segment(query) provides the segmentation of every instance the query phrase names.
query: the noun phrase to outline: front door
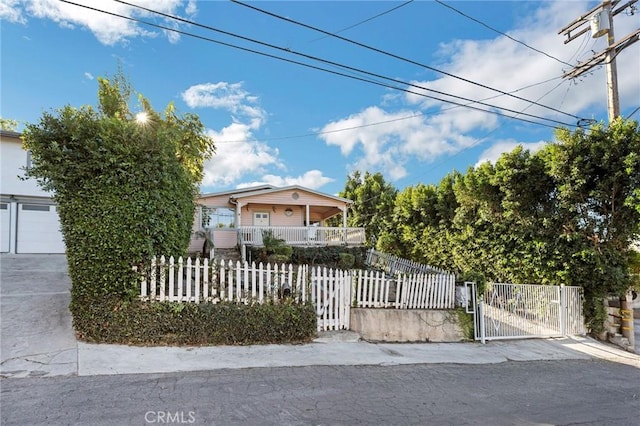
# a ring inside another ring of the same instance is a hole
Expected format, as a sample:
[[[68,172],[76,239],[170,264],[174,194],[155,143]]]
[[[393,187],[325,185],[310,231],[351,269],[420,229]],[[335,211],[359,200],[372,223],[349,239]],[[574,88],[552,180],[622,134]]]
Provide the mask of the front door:
[[[268,227],[270,223],[269,216],[269,212],[254,212],[253,217],[253,225],[256,226]]]

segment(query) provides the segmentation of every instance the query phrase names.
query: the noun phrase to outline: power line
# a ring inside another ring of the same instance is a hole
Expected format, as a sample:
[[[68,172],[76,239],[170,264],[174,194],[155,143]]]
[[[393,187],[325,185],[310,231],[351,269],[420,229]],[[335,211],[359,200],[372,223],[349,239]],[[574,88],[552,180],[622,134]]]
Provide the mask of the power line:
[[[353,28],[375,19],[379,17],[383,16],[403,7],[413,2],[415,0],[410,0],[399,5],[380,13],[376,14],[376,15],[358,22],[336,31],[332,34],[337,34]],[[319,37],[310,41],[310,42],[314,42],[329,37],[324,35],[323,37]]]
[[[548,118],[520,112],[506,108],[439,91],[367,71],[299,52],[286,48],[250,38],[185,19],[119,0],[114,1],[171,19],[210,30],[278,50],[293,54],[341,68],[394,82],[450,97],[470,102],[470,104],[465,104],[420,93],[414,91],[368,79],[329,70],[257,51],[214,40],[182,31],[147,22],[136,18],[128,17],[71,2],[67,0],[59,0],[63,2],[124,18],[167,30],[203,39],[227,46],[239,48],[243,50],[255,53],[320,70],[389,88],[451,104],[510,118],[514,117],[501,112],[470,106],[476,103],[501,110],[541,120],[552,122],[569,127],[577,127],[575,125]],[[520,118],[515,118],[518,120],[555,128],[556,127]]]
[[[206,25],[137,5],[121,0],[113,0],[119,3],[138,8],[142,10],[185,23],[217,32],[274,49],[282,51],[309,59],[317,61],[348,70],[386,80],[427,91],[469,102],[472,104],[478,104],[497,109],[559,124],[564,126],[575,127],[574,125],[549,118],[542,117],[531,114],[519,112],[511,109],[494,105],[447,93],[382,75],[321,58],[299,52],[290,49],[222,30]],[[486,112],[497,113],[496,111],[491,111],[452,101],[415,92],[378,82],[374,82],[376,84],[404,91],[408,93],[417,94],[424,97]],[[513,117],[505,114],[497,114],[507,117]],[[565,114],[580,119],[579,117],[564,113]],[[532,102],[531,101],[524,99],[528,102]]]
[[[435,2],[445,7],[450,9],[466,18],[471,20],[491,30],[508,38],[513,41],[526,47],[538,53],[542,54],[563,64],[573,67],[573,65],[547,53],[529,45],[499,30],[494,28],[483,22],[471,16],[440,0],[435,0]]]
[[[626,119],[630,119],[634,114],[640,110],[640,106],[639,106],[635,108],[634,111],[631,112],[626,118]]]
[[[431,172],[451,161],[451,160],[464,152],[476,147],[484,143],[488,138],[492,134],[496,132],[499,128],[494,128],[487,133],[472,144],[463,148],[449,156],[422,173],[415,175],[415,179],[416,178],[426,175],[428,172]],[[541,99],[550,93],[564,83],[564,80],[557,85],[546,93],[538,98],[537,100]],[[367,199],[363,200],[363,203],[369,201],[379,198],[381,194],[375,195]],[[636,110],[640,109],[640,106]],[[356,204],[355,200],[353,204]],[[634,111],[631,115],[633,115]]]
[[[530,103],[532,101],[483,84],[453,74],[433,67],[371,46],[340,36],[310,25],[268,11],[242,2],[238,0],[230,0],[237,4],[285,21],[305,28],[310,29],[364,48],[405,62],[410,63],[453,78],[508,96]],[[535,104],[541,107],[575,118],[579,120],[584,120],[583,118],[542,104]]]
[[[233,140],[217,140],[216,144],[251,142],[265,142],[281,140],[295,139],[313,136],[319,136],[325,134],[329,134],[369,127],[401,121],[423,116],[426,114],[422,112],[417,112],[407,116],[386,120],[364,124],[363,125],[353,126],[327,131],[311,132],[303,134],[277,137]],[[529,88],[535,86],[547,83],[554,80],[560,79],[563,77],[555,77],[541,82],[531,84],[515,90],[509,93],[515,93]],[[557,85],[542,96],[539,99],[543,98],[561,85],[567,81],[563,80]],[[442,112],[451,110],[460,107],[456,105],[440,110]],[[485,101],[502,95],[496,95],[481,100]]]

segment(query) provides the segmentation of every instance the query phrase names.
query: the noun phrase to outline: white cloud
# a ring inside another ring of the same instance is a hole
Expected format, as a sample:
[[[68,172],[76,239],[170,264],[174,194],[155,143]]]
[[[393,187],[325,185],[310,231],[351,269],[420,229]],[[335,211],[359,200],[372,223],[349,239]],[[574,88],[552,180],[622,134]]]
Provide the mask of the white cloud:
[[[217,83],[208,83],[198,84],[190,87],[182,93],[182,98],[189,107],[194,108],[199,108],[210,107],[216,109],[224,109],[241,116],[250,119],[252,128],[257,128],[261,126],[266,118],[266,112],[258,105],[258,98],[243,89],[243,82],[234,83],[219,82]]]
[[[5,20],[9,22],[22,24],[26,23],[26,19],[23,14],[21,8],[19,7],[20,1],[18,0],[0,0],[0,19]]]
[[[277,187],[281,187],[297,185],[312,189],[317,189],[328,183],[335,181],[335,179],[324,176],[320,170],[310,170],[300,176],[294,177],[288,176],[284,177],[271,174],[264,175],[260,181],[256,181],[244,183],[237,186],[239,188],[243,188],[266,184],[267,184]]]
[[[279,151],[265,143],[253,140],[253,132],[259,129],[265,122],[267,115],[266,111],[259,106],[259,98],[251,94],[243,88],[243,82],[235,83],[219,82],[198,84],[191,86],[182,93],[182,98],[190,108],[209,108],[226,110],[231,113],[232,123],[225,127],[221,131],[209,130],[209,134],[214,140],[216,147],[216,152],[212,158],[205,163],[205,175],[201,186],[207,187],[233,184],[247,175],[266,173],[268,168],[285,168],[279,157]]]
[[[367,170],[381,170],[394,181],[407,175],[405,164],[411,159],[417,158],[422,161],[431,162],[443,155],[454,153],[475,143],[475,139],[462,135],[456,127],[455,120],[446,120],[444,116],[439,116],[434,120],[425,115],[405,110],[394,112],[388,112],[378,107],[371,107],[343,119],[332,122],[324,126],[321,131],[325,133],[320,136],[327,144],[340,147],[342,155],[356,157],[352,165],[352,169]],[[338,129],[350,129],[342,131]]]
[[[489,148],[483,151],[480,155],[478,161],[475,165],[475,168],[487,161],[493,164],[495,164],[499,157],[504,153],[510,152],[518,146],[522,146],[526,150],[528,150],[533,153],[541,149],[548,144],[544,141],[529,143],[523,143],[509,140],[507,141],[501,141],[494,144]]]
[[[247,174],[264,172],[267,166],[283,167],[278,157],[279,153],[277,149],[271,148],[267,144],[251,140],[251,125],[239,123],[233,123],[218,132],[211,130],[207,133],[215,140],[231,140],[240,142],[216,144],[216,152],[212,158],[205,163],[205,175],[201,186],[206,187],[220,185],[230,185],[237,181]]]
[[[51,20],[58,23],[61,27],[72,29],[76,27],[89,29],[103,45],[112,45],[137,37],[155,37],[159,34],[132,21],[93,10],[61,2],[57,0],[3,0],[0,4],[0,17],[15,22],[26,23],[28,17],[32,17]],[[76,3],[99,9],[119,15],[144,18],[152,16],[158,19],[162,19],[167,26],[177,25],[175,21],[164,18],[141,9],[114,2],[95,2],[95,0],[75,0]],[[137,0],[137,5],[172,15],[179,15],[183,4],[182,0],[167,0],[160,2],[153,0]],[[192,15],[196,13],[195,5],[192,1],[185,7],[185,13]],[[170,42],[176,42],[180,36],[174,32],[164,32]]]
[[[84,74],[85,78],[87,78],[89,80],[94,80],[94,76],[90,73],[89,72],[85,72]]]

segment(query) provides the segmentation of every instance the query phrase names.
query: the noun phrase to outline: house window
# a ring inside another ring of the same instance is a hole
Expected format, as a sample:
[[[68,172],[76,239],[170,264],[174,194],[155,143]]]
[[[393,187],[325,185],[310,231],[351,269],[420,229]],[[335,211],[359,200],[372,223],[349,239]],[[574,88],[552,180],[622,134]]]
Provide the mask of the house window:
[[[26,166],[26,171],[29,171],[32,167],[32,156],[31,151],[27,151]]]
[[[27,204],[23,204],[22,206],[22,210],[25,211],[50,211],[50,206],[46,205]]]
[[[201,226],[203,229],[222,228],[235,228],[235,210],[230,208],[222,207],[202,207],[202,219]]]

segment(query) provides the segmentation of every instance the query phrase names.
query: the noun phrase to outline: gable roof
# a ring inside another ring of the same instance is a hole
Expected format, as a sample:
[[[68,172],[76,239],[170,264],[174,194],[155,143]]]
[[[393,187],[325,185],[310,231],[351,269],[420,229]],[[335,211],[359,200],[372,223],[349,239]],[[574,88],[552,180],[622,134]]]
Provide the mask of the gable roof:
[[[244,188],[235,189],[224,191],[210,193],[200,194],[198,198],[204,198],[208,197],[221,196],[227,195],[232,196],[246,192],[251,192],[262,189],[271,189],[275,187],[268,185],[261,185],[259,186]]]
[[[202,194],[200,198],[229,195],[230,199],[238,199],[257,195],[261,195],[285,191],[294,190],[304,191],[313,194],[324,197],[348,204],[354,203],[353,201],[345,198],[324,193],[298,185],[294,185],[283,187],[276,187],[269,185],[261,185],[261,186],[225,191],[216,193]]]

